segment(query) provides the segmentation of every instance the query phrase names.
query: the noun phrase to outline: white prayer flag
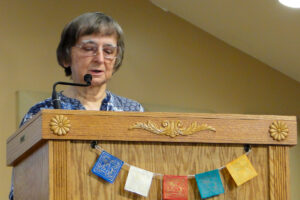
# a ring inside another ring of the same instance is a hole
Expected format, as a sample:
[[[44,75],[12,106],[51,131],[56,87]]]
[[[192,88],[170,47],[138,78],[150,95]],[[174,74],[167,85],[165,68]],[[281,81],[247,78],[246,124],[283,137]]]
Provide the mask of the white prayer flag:
[[[129,171],[125,186],[125,190],[135,193],[136,193],[145,197],[147,197],[152,182],[153,174],[153,173],[136,167],[132,166],[131,165]]]

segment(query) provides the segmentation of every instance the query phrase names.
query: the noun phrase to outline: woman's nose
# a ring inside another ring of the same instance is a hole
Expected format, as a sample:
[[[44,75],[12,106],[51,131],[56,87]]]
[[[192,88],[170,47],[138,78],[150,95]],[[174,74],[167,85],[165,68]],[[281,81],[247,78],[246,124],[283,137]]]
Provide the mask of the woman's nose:
[[[100,48],[99,47],[98,51],[94,56],[94,61],[101,63],[103,63],[105,58],[104,59],[104,54],[102,49]]]

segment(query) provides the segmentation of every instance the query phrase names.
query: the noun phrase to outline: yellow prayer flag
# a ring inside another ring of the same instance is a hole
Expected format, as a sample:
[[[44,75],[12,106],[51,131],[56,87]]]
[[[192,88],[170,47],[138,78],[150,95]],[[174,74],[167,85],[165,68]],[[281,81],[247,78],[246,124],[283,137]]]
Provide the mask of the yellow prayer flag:
[[[235,160],[227,164],[226,167],[237,185],[237,187],[258,175],[256,171],[249,160],[247,156],[245,154]]]

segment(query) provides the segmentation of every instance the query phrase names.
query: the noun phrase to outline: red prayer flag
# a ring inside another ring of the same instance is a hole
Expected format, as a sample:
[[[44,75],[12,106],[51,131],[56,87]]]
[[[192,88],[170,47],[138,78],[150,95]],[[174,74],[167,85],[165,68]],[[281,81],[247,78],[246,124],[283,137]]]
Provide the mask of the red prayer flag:
[[[164,175],[163,180],[163,199],[166,200],[188,200],[188,181],[187,176],[180,176]]]

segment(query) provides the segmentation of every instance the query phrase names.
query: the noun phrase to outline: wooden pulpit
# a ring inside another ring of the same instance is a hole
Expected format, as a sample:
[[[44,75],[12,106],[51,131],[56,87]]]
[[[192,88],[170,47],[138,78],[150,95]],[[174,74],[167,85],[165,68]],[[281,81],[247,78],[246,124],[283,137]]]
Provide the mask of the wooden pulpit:
[[[89,200],[99,199],[103,200],[148,199],[159,200],[162,194],[161,176],[154,176],[147,198],[124,190],[129,167],[124,164],[114,183],[109,183],[94,175],[91,170],[100,154],[99,147],[130,165],[158,174],[188,176],[220,168],[244,154],[246,144],[251,145],[251,152],[247,155],[258,175],[240,186],[237,186],[226,168],[220,170],[221,178],[226,192],[210,199],[259,200],[290,200],[289,148],[297,143],[297,128],[296,117],[289,116],[218,114],[162,113],[112,112],[90,111],[54,110],[43,110],[7,139],[7,165],[14,167],[14,189],[15,199],[35,200],[68,200],[72,199]],[[201,199],[195,178],[188,178],[189,200]],[[98,141],[97,148],[92,148],[91,141]]]

